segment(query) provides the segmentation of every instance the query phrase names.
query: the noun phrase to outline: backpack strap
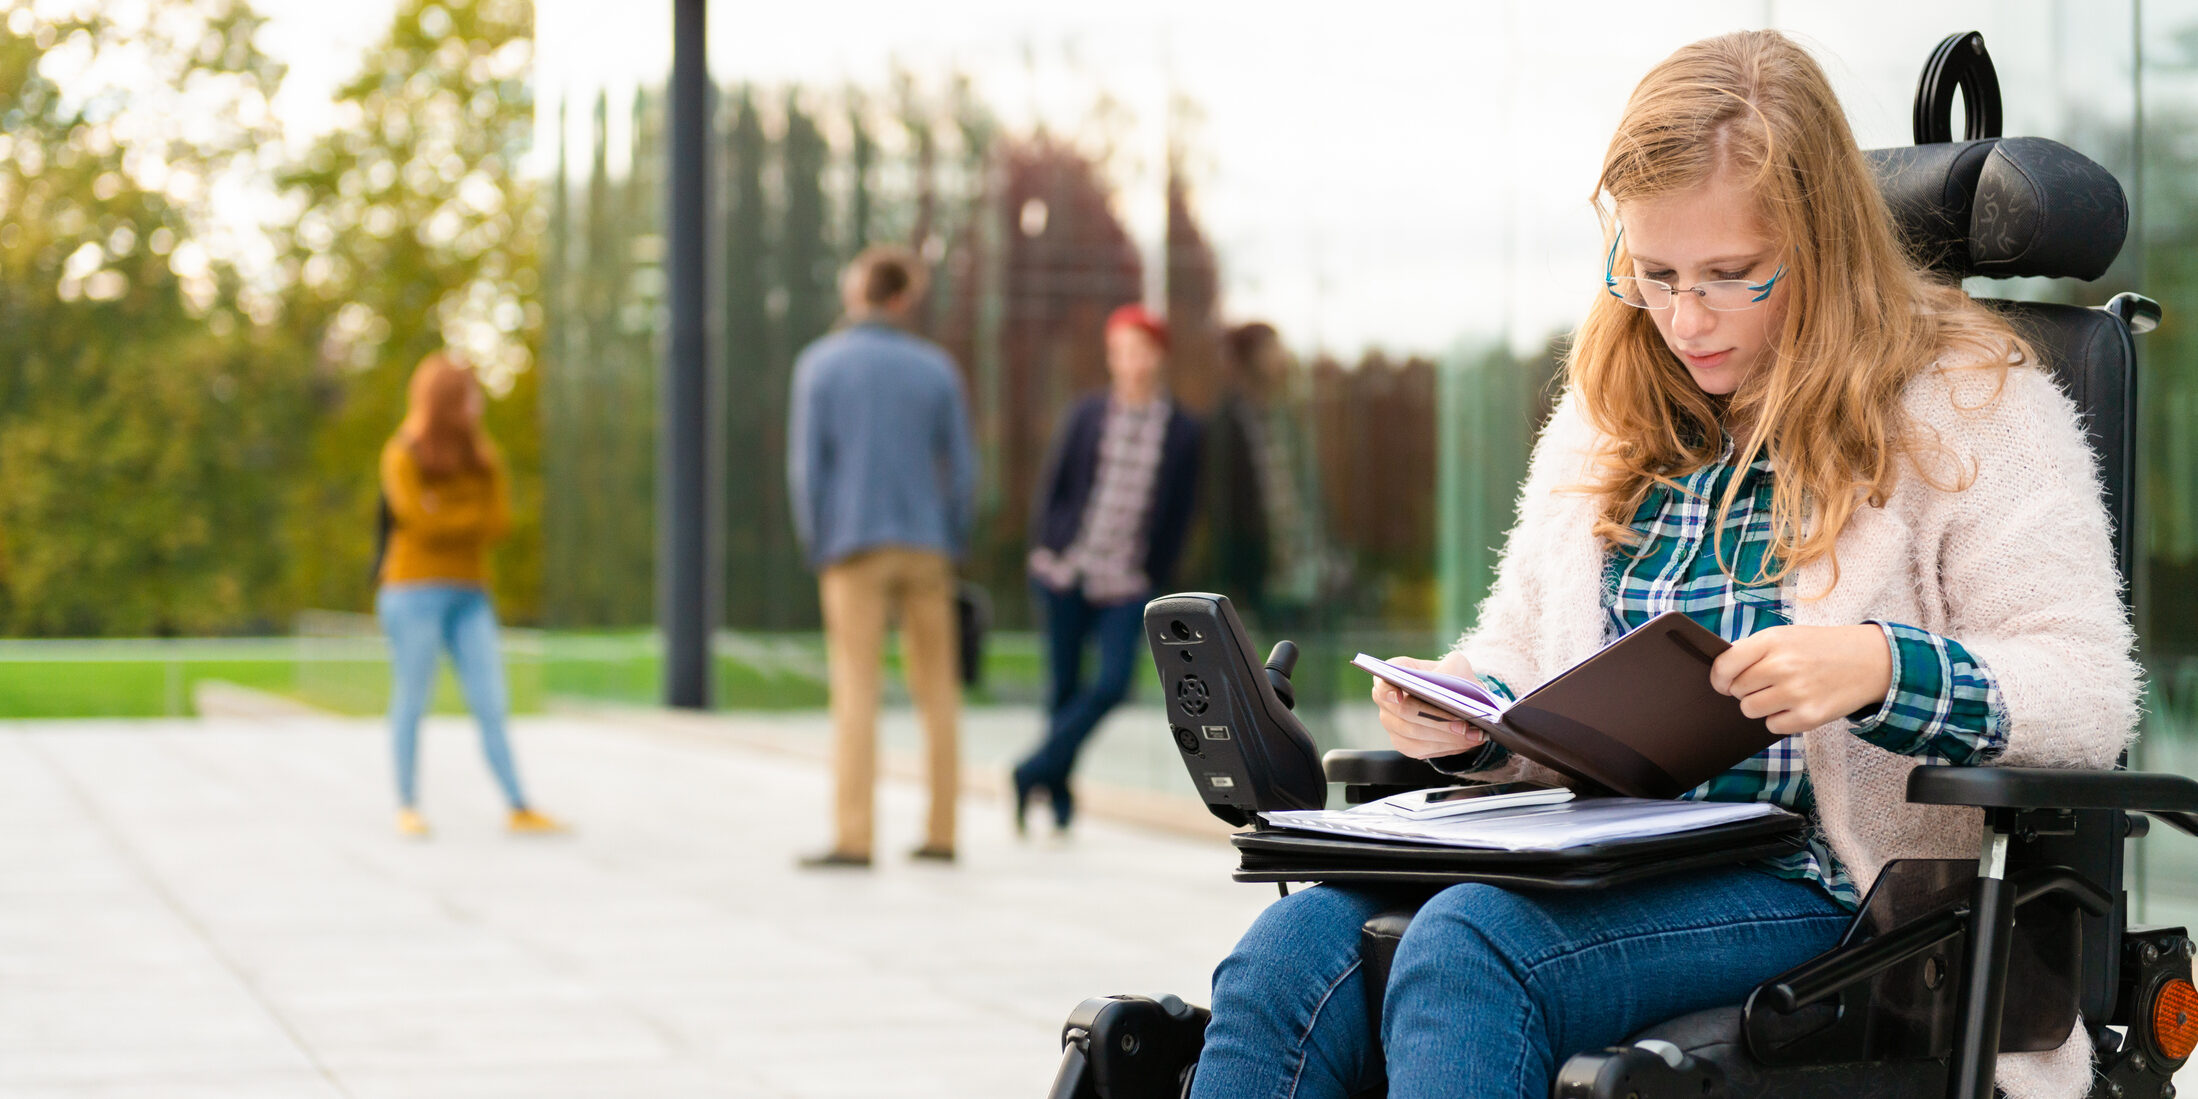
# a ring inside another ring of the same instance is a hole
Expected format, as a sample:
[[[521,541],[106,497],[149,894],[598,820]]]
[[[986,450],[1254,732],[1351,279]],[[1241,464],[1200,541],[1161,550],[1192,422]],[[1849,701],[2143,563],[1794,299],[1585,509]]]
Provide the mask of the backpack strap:
[[[376,524],[375,547],[368,579],[370,588],[379,585],[391,535],[396,523],[386,492],[378,494]]]

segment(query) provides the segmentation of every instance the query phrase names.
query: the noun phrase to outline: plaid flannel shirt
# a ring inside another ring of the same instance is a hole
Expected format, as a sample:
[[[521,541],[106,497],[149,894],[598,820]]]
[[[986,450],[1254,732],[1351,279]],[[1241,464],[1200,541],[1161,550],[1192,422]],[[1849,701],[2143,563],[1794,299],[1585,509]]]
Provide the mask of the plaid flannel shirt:
[[[1132,407],[1110,398],[1098,448],[1098,467],[1076,540],[1059,555],[1041,546],[1032,550],[1027,564],[1031,574],[1055,592],[1066,592],[1081,583],[1084,597],[1096,604],[1113,604],[1144,597],[1152,584],[1143,570],[1158,471],[1162,460],[1167,426],[1173,407],[1167,399],[1156,398]]]
[[[1729,641],[1791,621],[1778,585],[1752,582],[1772,566],[1771,500],[1775,481],[1770,457],[1764,454],[1741,473],[1741,485],[1721,530],[1713,530],[1718,505],[1735,475],[1730,439],[1720,460],[1676,479],[1682,487],[1653,486],[1630,523],[1641,536],[1639,546],[1606,552],[1604,578],[1607,643],[1665,611],[1678,610]],[[1910,625],[1873,621],[1885,635],[1895,670],[1886,699],[1877,706],[1850,715],[1853,734],[1889,751],[1939,763],[1964,764],[1988,758],[2005,748],[2008,716],[1990,670],[1956,641]],[[1800,737],[1789,737],[1685,794],[1684,799],[1773,802],[1813,818],[1815,805]],[[1847,908],[1859,905],[1859,890],[1813,826],[1802,850],[1765,860],[1766,868],[1782,877],[1814,880]],[[1471,764],[1476,770],[1494,765],[1507,753],[1491,743]],[[1485,675],[1482,681],[1507,700],[1515,696],[1508,685]],[[1729,573],[1718,564],[1720,553],[1732,566]]]

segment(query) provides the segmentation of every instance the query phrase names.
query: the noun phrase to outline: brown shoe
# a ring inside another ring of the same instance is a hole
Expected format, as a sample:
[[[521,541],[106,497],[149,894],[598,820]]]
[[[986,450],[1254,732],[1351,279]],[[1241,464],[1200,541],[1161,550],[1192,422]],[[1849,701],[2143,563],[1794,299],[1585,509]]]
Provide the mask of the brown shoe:
[[[952,863],[956,861],[956,853],[953,847],[941,847],[927,844],[911,850],[909,857],[913,860]]]
[[[832,850],[800,857],[797,861],[797,866],[803,869],[869,869],[872,864],[871,856],[850,854]]]

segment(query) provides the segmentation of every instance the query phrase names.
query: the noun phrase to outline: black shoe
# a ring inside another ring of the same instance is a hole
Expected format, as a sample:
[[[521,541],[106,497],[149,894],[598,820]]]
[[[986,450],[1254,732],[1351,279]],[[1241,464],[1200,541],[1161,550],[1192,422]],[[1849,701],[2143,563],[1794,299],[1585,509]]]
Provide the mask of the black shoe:
[[[933,846],[929,844],[912,849],[909,856],[912,860],[951,863],[956,862],[956,853],[954,848]]]
[[[1028,833],[1027,815],[1034,784],[1024,778],[1019,770],[1011,773],[1011,784],[1013,788],[1013,823],[1017,837],[1026,837]]]
[[[854,855],[832,850],[824,852],[800,857],[797,861],[797,866],[803,869],[869,869],[873,863],[868,855]]]

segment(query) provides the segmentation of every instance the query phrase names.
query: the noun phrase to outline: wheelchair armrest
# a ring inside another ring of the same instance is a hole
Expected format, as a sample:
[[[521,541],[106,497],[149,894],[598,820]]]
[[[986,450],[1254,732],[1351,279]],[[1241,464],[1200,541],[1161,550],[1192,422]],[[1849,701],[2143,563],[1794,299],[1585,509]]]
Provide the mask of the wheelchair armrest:
[[[1327,782],[1364,786],[1395,787],[1406,789],[1453,785],[1460,781],[1458,777],[1438,770],[1426,761],[1406,756],[1393,750],[1379,749],[1334,749],[1326,752],[1321,760]]]
[[[2198,835],[2198,781],[2178,775],[2145,772],[1999,767],[1929,766],[1913,769],[1907,783],[1907,799],[1912,803],[1966,806],[1996,809],[2112,809],[2149,814],[2191,834]]]

